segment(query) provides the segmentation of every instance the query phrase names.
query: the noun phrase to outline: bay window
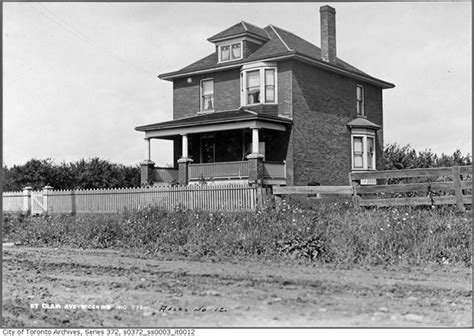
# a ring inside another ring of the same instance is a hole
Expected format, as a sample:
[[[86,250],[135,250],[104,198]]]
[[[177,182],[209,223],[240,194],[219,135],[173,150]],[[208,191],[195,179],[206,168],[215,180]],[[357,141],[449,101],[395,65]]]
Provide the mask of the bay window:
[[[242,66],[241,79],[241,106],[256,104],[273,104],[277,103],[277,77],[276,65],[273,63],[261,63]]]
[[[246,90],[247,92],[247,104],[253,104],[260,103],[260,74],[259,70],[255,70],[257,71],[251,71],[247,72]]]
[[[352,141],[351,145],[352,151],[352,170],[375,170],[375,133],[370,130],[356,131],[358,130],[352,132]]]

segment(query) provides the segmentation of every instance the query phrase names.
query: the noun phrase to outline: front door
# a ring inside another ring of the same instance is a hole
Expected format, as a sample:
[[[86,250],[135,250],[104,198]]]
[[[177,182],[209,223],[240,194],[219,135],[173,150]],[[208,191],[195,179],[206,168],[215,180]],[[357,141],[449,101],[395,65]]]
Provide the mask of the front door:
[[[215,140],[214,136],[203,136],[202,138],[201,136],[200,157],[200,162],[203,163],[210,163],[215,162]]]

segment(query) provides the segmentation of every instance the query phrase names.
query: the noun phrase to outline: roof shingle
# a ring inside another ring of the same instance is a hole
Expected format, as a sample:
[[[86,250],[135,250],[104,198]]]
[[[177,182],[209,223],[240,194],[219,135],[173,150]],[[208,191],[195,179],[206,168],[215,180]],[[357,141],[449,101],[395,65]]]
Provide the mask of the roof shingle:
[[[208,39],[210,42],[235,35],[246,33],[251,33],[265,38],[267,40],[258,49],[246,58],[239,60],[222,63],[218,63],[218,58],[217,51],[177,71],[163,74],[158,77],[167,79],[181,75],[185,75],[190,72],[199,71],[204,71],[208,69],[217,69],[221,67],[237,66],[244,63],[262,60],[273,57],[287,56],[290,57],[299,55],[322,64],[326,64],[357,75],[362,76],[377,82],[382,82],[382,87],[394,87],[394,85],[371,76],[357,68],[338,58],[336,60],[336,64],[329,64],[321,59],[321,49],[313,44],[298,36],[284,29],[271,25],[268,26],[263,29],[248,23],[242,21],[219,33]]]
[[[264,29],[258,27],[252,24],[242,21],[227,29],[212,36],[207,40],[211,42],[220,40],[237,35],[244,34],[249,34],[254,35],[268,41],[268,37]]]
[[[218,123],[245,120],[256,120],[254,119],[279,122],[280,123],[291,124],[291,120],[263,113],[259,113],[246,109],[239,109],[237,110],[226,111],[220,112],[210,113],[163,122],[136,127],[135,130],[140,131],[146,131],[162,129],[167,129],[188,126],[203,125],[211,123]]]

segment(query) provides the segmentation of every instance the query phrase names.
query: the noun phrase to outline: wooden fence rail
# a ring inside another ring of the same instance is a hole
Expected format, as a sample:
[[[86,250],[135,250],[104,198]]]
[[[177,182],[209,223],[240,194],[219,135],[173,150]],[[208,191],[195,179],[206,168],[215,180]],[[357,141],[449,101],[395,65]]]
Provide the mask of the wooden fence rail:
[[[413,206],[422,205],[433,205],[456,204],[460,210],[464,210],[464,204],[472,204],[472,166],[451,167],[384,171],[364,172],[353,172],[349,174],[351,185],[347,186],[311,186],[273,187],[273,193],[278,204],[282,195],[307,195],[311,194],[322,195],[352,195],[355,206],[375,206],[380,207],[409,205]],[[363,180],[375,181],[377,185],[360,185]],[[403,195],[407,193],[416,194],[411,196]]]
[[[251,211],[256,209],[257,204],[261,202],[262,188],[253,187],[245,185],[228,185],[195,185],[175,187],[112,189],[74,190],[54,190],[50,187],[45,187],[42,192],[36,192],[28,188],[21,192],[3,194],[4,211],[20,211],[35,214],[51,214],[66,213],[70,214],[89,213],[115,213],[150,205],[173,211],[177,206],[186,209],[196,209],[210,211]]]
[[[348,175],[352,186],[353,201],[355,206],[375,206],[379,207],[408,205],[412,206],[423,205],[433,205],[456,204],[459,210],[464,210],[464,204],[472,204],[472,166],[458,166],[454,167],[430,168],[419,169],[399,170],[365,172],[353,172]],[[359,182],[364,179],[373,179],[377,180],[377,185],[364,186]],[[413,195],[401,195],[404,193],[410,193]]]

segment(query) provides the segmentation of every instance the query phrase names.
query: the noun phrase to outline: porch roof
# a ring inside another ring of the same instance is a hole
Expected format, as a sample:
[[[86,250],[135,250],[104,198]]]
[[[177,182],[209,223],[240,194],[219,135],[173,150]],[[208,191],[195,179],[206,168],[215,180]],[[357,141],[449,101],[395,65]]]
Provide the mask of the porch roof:
[[[259,113],[246,109],[235,110],[202,114],[191,117],[177,119],[169,121],[141,126],[136,127],[135,130],[145,132],[145,138],[162,137],[168,137],[182,134],[207,132],[214,131],[221,131],[233,129],[250,128],[264,128],[282,131],[286,130],[286,125],[292,125],[291,119],[271,115],[264,113]]]

